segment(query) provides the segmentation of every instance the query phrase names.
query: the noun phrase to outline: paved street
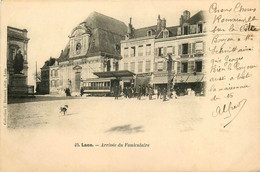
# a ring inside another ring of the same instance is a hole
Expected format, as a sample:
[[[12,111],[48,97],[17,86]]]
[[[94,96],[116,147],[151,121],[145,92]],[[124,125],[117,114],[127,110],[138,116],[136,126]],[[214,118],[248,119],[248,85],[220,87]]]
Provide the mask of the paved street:
[[[27,128],[56,127],[58,126],[68,128],[83,128],[87,130],[92,129],[89,127],[95,127],[94,131],[102,133],[107,132],[125,133],[152,132],[154,126],[162,129],[162,127],[176,128],[177,125],[179,130],[192,130],[204,119],[200,114],[200,100],[203,100],[203,97],[182,97],[164,102],[160,99],[156,99],[148,100],[148,97],[143,97],[142,100],[136,100],[136,98],[128,99],[122,97],[115,101],[113,97],[58,97],[46,95],[47,96],[39,96],[35,98],[24,100],[29,102],[23,103],[14,103],[8,105],[9,118],[8,123],[11,129]],[[61,113],[59,113],[60,108],[65,105],[69,106],[67,114],[65,116]],[[186,104],[189,104],[189,108],[187,108]]]

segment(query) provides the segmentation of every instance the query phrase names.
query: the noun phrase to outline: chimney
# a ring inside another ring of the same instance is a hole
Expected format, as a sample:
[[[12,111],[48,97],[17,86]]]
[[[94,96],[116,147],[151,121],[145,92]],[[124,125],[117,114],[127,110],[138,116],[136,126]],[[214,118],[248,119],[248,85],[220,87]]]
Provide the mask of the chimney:
[[[157,24],[157,31],[160,31],[161,29],[162,23],[161,25],[162,21],[160,18],[160,15],[158,15]]]
[[[129,22],[127,30],[127,34],[132,35],[133,30],[132,23],[131,25],[132,18],[130,18],[130,22]]]
[[[190,12],[186,10],[183,12],[183,17],[184,21],[187,21],[190,17]]]
[[[166,27],[166,19],[164,17],[161,23],[162,30],[164,30]]]

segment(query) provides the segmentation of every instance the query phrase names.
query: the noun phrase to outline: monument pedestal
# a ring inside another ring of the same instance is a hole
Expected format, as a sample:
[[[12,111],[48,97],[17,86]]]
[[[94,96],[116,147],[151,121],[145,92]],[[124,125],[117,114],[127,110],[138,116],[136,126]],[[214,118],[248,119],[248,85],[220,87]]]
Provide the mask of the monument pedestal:
[[[11,83],[9,84],[8,89],[8,96],[11,97],[27,97],[28,95],[28,89],[27,80],[27,76],[26,76],[22,74],[14,74],[12,77]]]

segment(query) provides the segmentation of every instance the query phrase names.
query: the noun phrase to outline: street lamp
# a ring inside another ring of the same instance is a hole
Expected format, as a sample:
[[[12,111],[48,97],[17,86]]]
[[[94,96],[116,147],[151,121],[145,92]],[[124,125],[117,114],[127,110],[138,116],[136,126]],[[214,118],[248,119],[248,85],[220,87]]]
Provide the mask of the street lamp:
[[[173,74],[172,76],[172,66],[173,62],[178,62],[177,60],[173,60],[171,54],[167,54],[168,56],[168,58],[162,57],[163,58],[167,60],[167,65],[168,77],[167,90],[167,94],[170,99],[171,97],[171,88],[173,81],[175,75]]]

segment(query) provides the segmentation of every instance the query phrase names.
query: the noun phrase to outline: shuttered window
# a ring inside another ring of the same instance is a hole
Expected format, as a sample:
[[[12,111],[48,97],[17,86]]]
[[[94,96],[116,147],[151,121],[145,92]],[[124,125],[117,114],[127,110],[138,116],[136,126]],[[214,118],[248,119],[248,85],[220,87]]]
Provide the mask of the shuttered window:
[[[129,55],[129,51],[128,47],[126,48],[124,48],[124,56],[126,59]]]
[[[145,72],[150,72],[151,65],[151,61],[149,60],[150,61],[146,61],[145,70]]]
[[[188,64],[188,71],[189,73],[193,73],[194,71],[194,61],[189,61]]]
[[[143,61],[139,61],[138,64],[138,72],[143,72]]]
[[[138,46],[138,56],[143,56],[143,45],[139,45],[141,46]]]
[[[157,67],[158,71],[163,71],[163,62],[161,61],[157,63]]]
[[[177,62],[177,73],[181,73],[181,63],[179,62]]]
[[[167,48],[165,47],[163,47],[163,56],[166,56],[167,54]]]
[[[181,55],[182,53],[181,54],[182,50],[182,45],[178,45],[178,55]]]
[[[128,70],[128,63],[124,63],[124,70]]]
[[[151,55],[151,44],[147,44],[146,47],[146,55]]]
[[[135,62],[131,62],[130,66],[131,65],[130,67],[131,69],[130,68],[131,72],[135,72]]]

